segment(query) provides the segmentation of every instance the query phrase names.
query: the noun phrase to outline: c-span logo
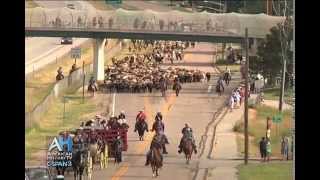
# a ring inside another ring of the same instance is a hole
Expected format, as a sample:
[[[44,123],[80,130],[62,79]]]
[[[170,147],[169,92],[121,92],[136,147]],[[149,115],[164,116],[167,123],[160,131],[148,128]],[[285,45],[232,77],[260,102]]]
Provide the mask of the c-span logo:
[[[50,167],[68,167],[72,166],[72,161],[71,163],[72,157],[72,146],[73,146],[72,142],[71,137],[69,137],[65,138],[61,136],[59,137],[54,137],[50,145],[49,145],[47,157],[47,166]]]
[[[50,152],[55,148],[59,149],[58,150],[58,151],[62,151],[62,148],[58,141],[56,137],[55,137],[52,142],[50,146],[49,147],[48,151]]]

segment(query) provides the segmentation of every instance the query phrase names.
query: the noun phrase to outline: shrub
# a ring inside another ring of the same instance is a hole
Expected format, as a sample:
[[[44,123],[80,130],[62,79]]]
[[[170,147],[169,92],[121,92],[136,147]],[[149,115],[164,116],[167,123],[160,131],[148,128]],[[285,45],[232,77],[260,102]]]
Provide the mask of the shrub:
[[[256,104],[254,99],[248,99],[248,107],[254,109],[256,108]]]
[[[238,121],[234,124],[233,131],[236,132],[240,132],[238,133],[244,132],[244,122],[242,121]]]
[[[215,64],[220,65],[225,65],[229,63],[225,60],[223,59],[222,59],[217,59],[215,63]]]

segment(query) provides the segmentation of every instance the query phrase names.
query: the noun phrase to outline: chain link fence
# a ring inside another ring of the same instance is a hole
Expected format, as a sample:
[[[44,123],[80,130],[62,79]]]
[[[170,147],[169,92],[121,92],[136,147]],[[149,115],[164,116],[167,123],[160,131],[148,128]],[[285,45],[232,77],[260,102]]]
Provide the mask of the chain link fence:
[[[67,29],[80,30],[97,30],[140,31],[142,30],[152,32],[183,32],[230,35],[244,36],[246,26],[249,30],[249,35],[253,37],[263,37],[269,32],[270,28],[284,21],[283,17],[270,16],[263,14],[258,14],[254,15],[250,14],[226,13],[221,14],[209,13],[205,12],[199,13],[191,13],[178,11],[158,12],[150,10],[138,11],[130,11],[121,9],[105,11],[99,10],[95,11],[83,10],[72,10],[67,8],[51,9],[38,7],[34,8],[28,8],[25,12],[25,27],[42,28]]]

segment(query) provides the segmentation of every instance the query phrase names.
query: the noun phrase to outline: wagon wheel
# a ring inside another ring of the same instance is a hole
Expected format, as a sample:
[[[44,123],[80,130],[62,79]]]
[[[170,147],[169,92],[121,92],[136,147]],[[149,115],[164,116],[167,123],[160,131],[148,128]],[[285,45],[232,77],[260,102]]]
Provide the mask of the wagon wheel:
[[[91,156],[88,157],[87,166],[87,174],[88,180],[92,180],[93,171],[93,167],[92,158]]]
[[[109,156],[108,152],[109,154],[108,150],[108,146],[105,147],[104,158],[104,165],[106,169],[108,166],[108,160]]]
[[[100,154],[100,169],[104,169],[105,168],[105,164],[104,163],[105,161],[104,157],[105,159],[104,154],[102,151]]]

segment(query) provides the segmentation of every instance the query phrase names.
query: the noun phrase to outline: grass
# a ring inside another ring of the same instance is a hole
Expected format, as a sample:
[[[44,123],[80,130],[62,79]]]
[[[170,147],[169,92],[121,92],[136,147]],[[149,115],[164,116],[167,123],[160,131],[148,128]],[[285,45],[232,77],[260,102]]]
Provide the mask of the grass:
[[[30,74],[26,78],[26,82],[25,89],[26,87],[25,102],[26,102],[25,107],[25,112],[29,112],[47,96],[53,88],[56,81],[55,78],[57,73],[57,69],[61,66],[63,69],[65,77],[68,76],[69,72],[74,61],[70,56],[68,52],[66,55],[60,58],[55,62],[47,65],[43,68]],[[82,56],[81,60],[77,60],[77,66],[81,66],[83,61],[85,61],[85,65],[91,64],[93,60],[93,50],[91,41],[81,45],[82,51]],[[109,40],[107,47],[108,48],[112,47],[116,44],[117,40]],[[104,59],[108,62],[111,59]],[[106,56],[109,53],[105,52]]]
[[[86,1],[89,3],[95,8],[99,10],[114,10],[114,7],[112,5],[104,3],[106,2],[104,1],[99,1],[93,0],[95,1]]]
[[[264,93],[264,99],[271,100],[279,100],[280,94],[280,88],[278,87],[279,88],[274,88],[265,90]],[[284,101],[288,104],[292,104],[293,92],[292,88],[289,88],[289,89],[285,91],[284,97]]]
[[[249,109],[249,128],[248,130],[251,141],[249,147],[249,154],[252,156],[259,157],[259,142],[261,137],[265,136],[266,130],[266,119],[269,115],[270,118],[279,111],[275,108],[269,107],[267,106],[259,105],[254,109]],[[282,145],[280,144],[282,136],[290,136],[291,125],[292,117],[292,110],[287,110],[283,112],[283,121],[279,125],[277,134],[277,125],[272,123],[271,132],[271,138],[272,156],[280,157],[281,155],[280,150]],[[237,138],[238,148],[238,152],[242,153],[244,152],[243,131],[243,118],[241,121],[236,123],[233,130],[239,133]]]
[[[46,137],[56,136],[60,131],[67,130],[77,127],[79,127],[81,119],[94,117],[94,112],[101,110],[105,106],[97,105],[97,103],[90,99],[86,99],[84,104],[82,101],[82,93],[80,92],[78,93],[70,93],[66,95],[68,100],[65,105],[66,109],[65,117],[63,120],[63,108],[64,106],[62,98],[56,99],[53,103],[48,112],[44,115],[39,124],[31,128],[25,129],[25,151],[26,159],[30,159],[33,158],[33,154],[37,152],[41,149],[45,149],[48,143]]]
[[[25,86],[26,90],[25,101],[26,101],[25,110],[27,112],[31,111],[38,104],[47,96],[54,86],[55,82],[56,82],[55,78],[57,73],[57,69],[61,66],[63,70],[65,77],[68,76],[69,72],[74,61],[70,56],[68,52],[67,54],[57,60],[57,61],[47,65],[45,67],[38,70],[26,76],[26,82]],[[81,47],[83,51],[81,60],[77,60],[77,64],[78,66],[82,65],[82,62],[85,61],[85,64],[89,64],[92,62],[93,52],[90,41],[82,45]]]
[[[26,7],[28,8],[32,8],[39,7],[39,5],[32,0],[26,0],[25,3],[26,3]]]
[[[127,10],[138,10],[140,9],[132,6],[130,6],[128,5],[123,2],[122,4],[108,4],[104,1],[88,1],[93,7],[99,10],[116,10],[117,8],[121,8]]]
[[[293,170],[292,166],[292,162],[288,162],[284,163],[271,163],[263,164],[257,163],[253,164],[243,165],[238,166],[238,175],[239,173],[238,179],[241,180],[291,180],[292,178]]]

